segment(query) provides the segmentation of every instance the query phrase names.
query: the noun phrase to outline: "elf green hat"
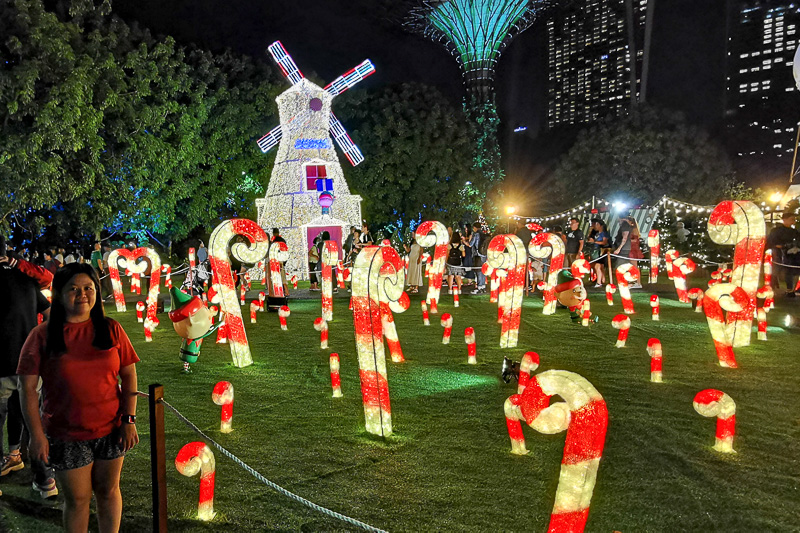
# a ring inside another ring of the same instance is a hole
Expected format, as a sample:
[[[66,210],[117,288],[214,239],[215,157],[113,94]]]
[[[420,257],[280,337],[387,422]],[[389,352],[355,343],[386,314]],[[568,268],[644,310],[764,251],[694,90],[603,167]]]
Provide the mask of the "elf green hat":
[[[555,292],[558,293],[573,289],[576,286],[580,285],[581,283],[580,279],[575,279],[570,270],[564,269],[558,272],[557,279],[557,284],[555,287]]]
[[[174,322],[178,322],[192,315],[198,309],[204,305],[201,299],[195,295],[188,294],[173,285],[170,292],[172,303],[172,310],[169,314],[169,318]]]

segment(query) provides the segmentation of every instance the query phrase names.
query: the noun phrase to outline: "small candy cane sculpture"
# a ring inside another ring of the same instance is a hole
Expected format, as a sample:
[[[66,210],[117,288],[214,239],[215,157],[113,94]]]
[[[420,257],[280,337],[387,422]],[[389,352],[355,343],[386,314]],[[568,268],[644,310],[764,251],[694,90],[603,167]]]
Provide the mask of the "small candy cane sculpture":
[[[730,283],[719,283],[708,289],[705,294],[703,301],[703,305],[719,361],[720,366],[734,368],[738,366],[736,362],[733,350],[734,329],[738,324],[726,319],[725,312],[727,312],[729,318],[732,313],[740,313],[749,304],[749,299],[746,293],[742,288]]]
[[[699,414],[705,417],[717,417],[716,436],[714,449],[723,453],[736,453],[733,447],[733,441],[735,433],[735,413],[736,409],[735,404],[731,397],[721,391],[714,389],[707,389],[698,393],[695,397],[693,402],[694,408]]]
[[[283,285],[283,281],[281,275],[281,264],[289,260],[288,245],[284,242],[277,241],[272,243],[269,247],[269,255],[268,259],[269,267],[270,279],[275,297],[282,298],[286,296]]]
[[[474,328],[470,327],[466,327],[464,332],[465,336],[465,343],[467,344],[468,352],[468,364],[477,364],[476,353],[476,340]]]
[[[340,259],[337,263],[337,285],[339,289],[345,289],[344,267],[343,263]]]
[[[298,282],[296,274],[291,276],[291,281],[293,289],[296,291],[298,286]]]
[[[244,306],[246,302],[246,285],[244,280],[243,279],[240,283],[240,306]]]
[[[250,305],[250,320],[251,324],[253,324],[257,323],[257,314],[260,308],[260,304],[257,301],[253,300]]]
[[[660,321],[660,304],[658,295],[653,294],[650,298],[650,305],[652,309],[652,321]]]
[[[541,433],[552,434],[566,430],[567,434],[559,481],[549,527],[549,532],[581,532],[585,529],[591,498],[604,445],[608,421],[608,413],[605,401],[599,393],[585,378],[570,372],[559,370],[549,370],[533,376],[522,394],[511,396],[505,403],[506,420],[514,454],[527,454],[520,419]],[[566,401],[549,404],[553,395],[560,395]]]
[[[688,298],[692,301],[696,312],[701,313],[703,312],[703,305],[704,291],[699,288],[693,288],[688,290],[687,294]]]
[[[662,346],[659,340],[655,338],[648,339],[647,348],[648,355],[651,357],[651,382],[658,383],[662,383],[662,359],[663,357]]]
[[[171,266],[168,264],[162,264],[162,271],[165,275],[164,285],[167,290],[172,289],[171,270]]]
[[[766,311],[770,311],[774,306],[774,292],[770,285],[765,285],[758,290],[757,294],[757,298],[763,299],[763,307]]]
[[[671,249],[665,253],[666,270],[669,280],[673,280],[673,275],[674,271],[673,266],[673,261],[678,258],[680,254],[677,250]]]
[[[320,349],[327,349],[328,345],[328,325],[326,320],[322,317],[318,317],[314,322],[313,326],[315,330],[320,332]]]
[[[388,303],[390,310],[394,312],[404,312],[400,302],[404,295],[405,276],[401,259],[393,248],[369,246],[363,248],[356,258],[353,273],[352,291],[354,323],[366,424],[366,429],[369,433],[387,436],[392,433],[391,411],[383,338],[383,327],[381,302]]]
[[[392,361],[396,363],[401,363],[405,361],[400,341],[397,332],[392,312],[392,308],[385,302],[381,302],[381,317],[383,332]],[[409,308],[410,302],[407,293],[403,293],[396,305],[399,305],[403,312]]]
[[[658,230],[653,229],[648,232],[647,244],[650,249],[650,266],[649,281],[652,285],[658,282],[659,267],[658,263],[660,254],[660,235]]]
[[[322,249],[321,259],[322,264],[321,289],[321,296],[322,316],[328,321],[333,320],[333,287],[332,268],[338,260],[339,251],[337,242],[329,240],[324,242]]]
[[[215,458],[210,448],[204,442],[192,442],[183,446],[175,459],[176,468],[184,476],[191,477],[200,472],[200,484],[198,514],[198,518],[205,521],[212,520],[215,515],[213,504],[215,480]]]
[[[624,348],[628,337],[631,321],[627,315],[619,314],[612,319],[612,327],[620,330],[616,344],[616,348]]]
[[[430,266],[427,274],[429,282],[426,297],[426,301],[430,306],[430,312],[434,314],[438,313],[437,305],[440,299],[440,295],[442,284],[442,278],[445,268],[447,253],[447,246],[449,239],[447,229],[441,222],[435,221],[426,221],[419,225],[415,232],[415,238],[417,243],[423,248],[435,246],[433,262]]]
[[[679,257],[672,262],[673,270],[673,274],[672,278],[674,282],[679,301],[685,303],[689,303],[690,301],[687,288],[687,275],[693,272],[697,268],[695,263],[690,257]]]
[[[146,304],[142,301],[138,301],[136,304],[135,308],[136,310],[137,322],[142,323],[144,322],[144,312],[146,308]]]
[[[767,340],[767,310],[760,306],[757,310],[757,329],[758,327],[757,339],[765,341]]]
[[[286,318],[290,316],[290,310],[288,306],[284,305],[279,308],[278,314],[279,316],[279,321],[281,329],[285,331],[289,329],[288,328]]]
[[[765,251],[763,264],[764,276],[764,287],[771,287],[773,268],[773,254],[771,248]],[[768,310],[774,309],[774,295],[764,302],[764,307]]]
[[[502,320],[500,344],[500,348],[512,348],[517,346],[521,316],[527,257],[523,243],[515,234],[495,236],[489,243],[487,255],[487,263],[495,270],[502,280],[502,302],[498,301],[498,309],[502,308]]]
[[[264,311],[266,307],[265,303],[266,301],[266,294],[264,291],[260,291],[258,296],[258,300],[259,312],[264,312]]]
[[[329,359],[330,370],[332,390],[332,398],[338,398],[342,397],[340,371],[340,358],[338,353],[331,353]]]
[[[452,292],[453,292],[454,308],[458,308],[460,304],[460,289],[456,286],[454,286]]]
[[[555,291],[555,287],[558,283],[557,278],[559,271],[563,270],[564,262],[565,246],[563,241],[560,236],[552,233],[541,233],[534,236],[528,247],[528,251],[534,258],[543,259],[550,257],[550,265],[544,293],[544,299],[543,314],[548,315],[555,314],[557,301]]]
[[[196,265],[196,252],[195,248],[189,248],[188,253],[189,269],[186,277],[190,280],[189,287],[193,286],[193,281],[194,273]]]
[[[761,265],[764,255],[766,228],[762,211],[751,201],[723,201],[714,208],[708,220],[709,235],[716,244],[735,245],[733,269],[730,278],[731,282],[744,290],[748,297],[748,304],[739,312],[728,313],[727,319],[732,331],[733,347],[746,346],[750,344],[752,322],[756,306],[756,293],[758,288]]]
[[[582,303],[581,307],[582,315],[582,319],[581,323],[583,327],[589,327],[591,320],[591,309],[590,302],[587,297]]]
[[[242,235],[250,241],[251,245],[240,242],[233,243],[230,248],[231,255],[244,263],[254,264],[265,257],[270,242],[263,229],[254,222],[246,219],[232,219],[223,222],[212,232],[209,243],[209,255],[214,279],[219,286],[221,311],[225,314],[231,352],[234,366],[241,368],[252,364],[252,357],[242,318],[241,307],[237,304],[235,292],[235,283],[228,254],[228,245],[235,236]]]
[[[152,342],[152,335],[154,330],[159,324],[158,318],[153,318],[147,317],[144,321],[144,333],[146,342]]]
[[[421,308],[423,320],[423,325],[426,326],[430,326],[429,315],[427,306],[425,300],[421,301]]]
[[[229,433],[233,431],[232,426],[232,420],[234,397],[234,387],[229,381],[219,381],[214,387],[212,394],[212,401],[217,405],[221,406],[221,415],[220,432],[225,433]]]
[[[520,363],[517,394],[522,394],[530,381],[531,376],[538,368],[540,363],[540,359],[538,354],[534,352],[526,352],[523,357]]]
[[[570,268],[572,274],[575,279],[580,279],[582,280],[584,276],[591,273],[591,264],[585,259],[581,258],[575,260],[572,264]]]
[[[448,313],[444,313],[441,317],[441,325],[444,329],[442,341],[442,344],[449,344],[451,336],[453,323],[453,317]]]
[[[640,279],[640,272],[637,266],[629,263],[625,263],[617,267],[616,272],[616,278],[623,306],[623,312],[626,314],[635,314],[634,305],[631,297],[630,288],[630,284],[634,283]]]
[[[605,288],[607,302],[609,306],[613,306],[614,304],[613,294],[617,292],[617,286],[613,284],[607,284]]]

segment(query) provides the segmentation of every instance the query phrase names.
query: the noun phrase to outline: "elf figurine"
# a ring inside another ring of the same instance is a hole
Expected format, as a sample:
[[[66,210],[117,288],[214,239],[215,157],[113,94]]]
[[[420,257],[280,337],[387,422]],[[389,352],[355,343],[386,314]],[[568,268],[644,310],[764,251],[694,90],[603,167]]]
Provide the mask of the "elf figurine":
[[[212,326],[212,314],[200,297],[188,294],[173,286],[170,292],[172,297],[172,310],[169,315],[176,333],[184,339],[180,351],[180,356],[183,363],[183,373],[191,373],[190,364],[197,361],[203,339],[216,331],[225,321],[221,321]]]
[[[572,322],[579,323],[582,317],[580,313],[583,302],[588,295],[581,279],[576,279],[572,274],[570,270],[561,270],[557,276],[557,284],[555,288],[557,299],[561,304],[568,308]],[[595,314],[590,320],[596,323],[600,318]]]

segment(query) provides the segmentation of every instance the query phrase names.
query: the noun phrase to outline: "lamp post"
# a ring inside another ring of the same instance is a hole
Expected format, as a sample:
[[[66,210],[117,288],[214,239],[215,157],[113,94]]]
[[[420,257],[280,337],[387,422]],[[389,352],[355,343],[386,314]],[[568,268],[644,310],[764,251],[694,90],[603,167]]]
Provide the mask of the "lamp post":
[[[512,216],[515,212],[516,208],[513,206],[507,206],[506,209],[506,213],[508,217],[507,226],[507,233],[510,233],[510,221]]]

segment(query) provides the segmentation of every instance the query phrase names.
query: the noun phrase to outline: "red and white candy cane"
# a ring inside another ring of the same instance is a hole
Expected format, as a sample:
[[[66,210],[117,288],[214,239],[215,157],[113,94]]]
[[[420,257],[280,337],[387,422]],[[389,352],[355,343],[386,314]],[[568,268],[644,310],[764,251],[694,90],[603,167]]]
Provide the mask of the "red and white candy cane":
[[[457,285],[453,285],[453,294],[454,308],[458,308],[460,304],[460,290]]]
[[[673,280],[673,261],[678,258],[680,254],[677,250],[671,249],[666,252],[665,255],[666,270],[669,280]]]
[[[617,266],[616,273],[616,279],[623,307],[624,314],[635,314],[634,305],[631,296],[630,289],[630,285],[634,283],[640,279],[640,271],[636,265],[627,263]]]
[[[540,363],[540,359],[538,354],[534,352],[526,352],[523,357],[520,363],[517,394],[522,394],[527,386],[533,373],[538,369]]]
[[[332,390],[332,397],[337,398],[342,397],[340,370],[340,358],[338,353],[331,353],[329,359]]]
[[[605,288],[605,291],[608,305],[611,306],[615,305],[614,304],[613,294],[617,292],[617,286],[613,284],[607,284]]]
[[[232,274],[230,258],[228,254],[228,245],[235,237],[241,235],[250,241],[250,245],[243,242],[235,242],[230,247],[230,255],[243,263],[254,264],[266,255],[269,244],[269,240],[264,230],[253,221],[245,219],[233,219],[222,222],[212,233],[209,242],[209,254],[213,275],[219,290],[221,311],[225,314],[230,347],[234,366],[241,368],[252,364],[252,357],[242,318],[241,307],[237,304],[235,292],[235,281]]]
[[[658,338],[649,338],[647,345],[647,350],[648,354],[651,358],[651,382],[658,383],[662,383],[662,365],[663,355],[662,346]]]
[[[297,276],[296,275],[292,275],[291,277],[291,281],[293,289],[296,290],[297,290],[298,282]]]
[[[146,304],[142,301],[138,301],[136,304],[135,308],[136,310],[137,322],[142,323],[144,322],[144,312],[146,308]]]
[[[558,284],[557,279],[558,273],[562,270],[564,265],[565,249],[564,241],[558,235],[551,233],[542,233],[535,235],[528,246],[528,252],[534,257],[540,259],[550,257],[550,265],[544,293],[544,299],[543,314],[548,315],[553,315],[556,311],[556,300],[555,286]]]
[[[467,344],[468,360],[468,364],[477,364],[476,353],[476,340],[474,328],[470,327],[466,327],[464,332],[465,338],[465,343]]]
[[[274,242],[270,245],[268,261],[269,265],[270,279],[275,297],[281,298],[285,297],[282,277],[281,276],[281,264],[289,260],[288,245],[284,242]]]
[[[650,298],[650,305],[652,309],[652,321],[660,321],[660,304],[658,295],[653,294]]]
[[[117,312],[126,312],[126,304],[119,271],[121,258],[123,261],[122,266],[124,270],[128,263],[134,261],[132,252],[124,247],[111,252],[108,259],[108,266],[112,284]]]
[[[401,312],[405,309],[399,304],[404,295],[405,275],[401,259],[395,250],[390,247],[367,246],[363,248],[356,258],[353,270],[352,295],[355,333],[360,372],[360,376],[366,423],[366,429],[369,433],[387,436],[392,433],[391,409],[383,339],[383,310],[380,303],[388,303],[391,312]]]
[[[260,291],[258,295],[258,300],[259,310],[260,312],[264,312],[266,307],[266,294],[264,291]]]
[[[490,289],[490,303],[497,303],[499,295],[500,285],[500,281],[496,271],[487,263],[483,263],[482,270],[487,279],[489,279]]]
[[[647,244],[650,249],[650,264],[649,281],[652,285],[658,282],[660,249],[660,235],[658,230],[653,229],[648,232]]]
[[[757,310],[757,327],[758,331],[757,335],[757,339],[765,341],[767,340],[767,310],[760,306]]]
[[[290,308],[286,305],[284,305],[279,308],[278,313],[279,317],[279,321],[281,329],[285,331],[288,330],[287,321],[286,319],[290,316]]]
[[[687,275],[693,272],[697,268],[695,263],[690,257],[679,257],[672,262],[673,272],[673,279],[678,297],[679,301],[685,303],[689,303],[687,283]]]
[[[131,271],[131,293],[139,295],[141,294],[141,274],[138,272]]]
[[[703,299],[705,294],[703,290],[699,288],[692,288],[687,293],[688,297],[693,303],[695,307],[695,311],[699,313],[703,312]]]
[[[763,300],[763,307],[767,312],[774,308],[774,292],[771,286],[767,285],[763,285],[757,292],[757,298]]]
[[[744,290],[748,297],[748,303],[741,311],[729,314],[727,319],[733,330],[733,347],[745,346],[750,344],[752,322],[756,306],[756,293],[758,289],[761,266],[764,255],[766,228],[763,213],[752,201],[723,201],[716,206],[710,215],[708,222],[709,236],[716,244],[735,245],[733,265],[730,281]]]
[[[527,264],[527,255],[522,240],[512,234],[495,236],[489,243],[487,255],[487,261],[502,279],[501,285],[502,301],[498,300],[498,311],[502,310],[502,321],[500,343],[500,348],[512,348],[517,346],[521,317],[523,294]]]
[[[198,513],[198,518],[205,521],[212,520],[215,515],[213,508],[215,481],[215,460],[213,452],[204,442],[194,442],[184,445],[176,456],[175,463],[177,470],[184,476],[191,477],[200,472],[200,483]]]
[[[771,249],[765,250],[763,265],[763,276],[764,280],[763,283],[765,287],[771,287],[773,268],[773,254]],[[768,310],[774,309],[774,295],[764,302],[764,307]]]
[[[246,284],[243,278],[240,283],[240,306],[244,306],[246,303]]]
[[[590,325],[591,319],[591,309],[590,302],[587,297],[582,303],[581,308],[582,316],[582,320],[581,322],[582,326],[587,327]]]
[[[731,315],[738,314],[749,305],[749,298],[743,289],[731,283],[718,283],[706,291],[703,301],[703,305],[717,354],[720,366],[734,368],[738,367],[733,350],[734,328],[739,324],[735,322],[731,323],[730,319]]]
[[[260,305],[258,301],[254,300],[252,300],[250,306],[250,320],[251,324],[253,324],[257,323],[257,314],[260,308]]]
[[[502,324],[507,310],[505,303],[507,294],[506,293],[506,288],[505,283],[507,274],[504,270],[494,271],[498,281],[498,297],[497,295],[498,310],[497,323]]]
[[[549,532],[584,532],[599,464],[603,451],[608,422],[607,406],[602,396],[586,379],[577,374],[561,370],[549,370],[533,376],[522,394],[511,396],[505,403],[506,420],[514,454],[527,454],[520,420],[525,420],[528,425],[541,433],[552,434],[566,430],[567,433],[559,480],[549,526]],[[565,401],[549,404],[553,395],[561,396]]]
[[[423,299],[421,302],[421,308],[423,320],[423,325],[426,326],[430,326],[429,315],[427,305],[426,303]]]
[[[338,244],[334,241],[328,240],[323,243],[321,258],[322,269],[321,274],[321,300],[322,316],[328,321],[333,320],[333,284],[332,267],[338,262],[339,251]]]
[[[447,229],[441,222],[435,221],[427,221],[420,224],[415,231],[415,238],[417,243],[423,248],[434,246],[434,252],[433,261],[427,273],[428,279],[428,290],[426,296],[426,301],[430,306],[430,312],[434,314],[438,313],[437,305],[440,299],[440,295],[442,284],[442,278],[445,268],[445,264],[447,256],[447,245],[449,241]]]
[[[262,260],[258,262],[257,266],[257,270],[262,274],[261,279],[262,285],[267,288],[267,282],[268,270],[267,261]]]
[[[396,363],[401,363],[405,361],[400,341],[397,332],[392,312],[393,307],[385,302],[381,302],[382,318],[381,316],[384,337],[385,337],[392,361]],[[395,307],[399,307],[401,313],[409,308],[410,302],[407,293],[403,293],[399,301],[395,303]]]
[[[172,288],[171,272],[171,266],[168,264],[162,264],[162,271],[165,275],[164,284],[165,288],[168,290]]]
[[[697,393],[693,401],[694,409],[700,414],[705,417],[717,417],[716,434],[714,449],[723,453],[736,453],[733,447],[733,441],[735,434],[735,426],[736,420],[735,415],[736,407],[734,402],[731,397],[721,391],[714,389],[707,389]]]
[[[154,323],[157,323],[157,305],[160,288],[161,261],[159,256],[154,249],[145,247],[139,247],[129,252],[129,255],[124,255],[126,262],[126,267],[132,274],[137,275],[143,274],[147,268],[147,262],[143,261],[136,262],[140,259],[146,259],[150,262],[151,274],[149,288],[146,300],[147,317]],[[109,263],[113,265],[119,259],[109,256]],[[125,310],[123,297],[123,311]],[[113,270],[112,272],[112,284],[113,282]],[[119,311],[119,302],[117,307]]]
[[[328,345],[328,324],[324,317],[318,317],[313,324],[315,330],[320,332],[320,349],[327,349]]]
[[[337,263],[337,284],[339,289],[345,289],[344,267],[343,263],[340,259]]]
[[[631,323],[630,317],[623,314],[617,314],[612,321],[612,327],[620,330],[616,344],[617,349],[625,347],[628,336]]]
[[[733,270],[729,268],[724,268],[726,269],[721,270],[721,281],[724,282],[730,282],[733,272]]]
[[[572,264],[570,268],[572,274],[575,279],[580,279],[582,280],[585,275],[590,274],[592,269],[590,263],[585,259],[581,258],[575,260]]]
[[[229,433],[233,431],[232,426],[232,421],[234,398],[234,387],[229,381],[219,381],[214,387],[212,393],[212,401],[217,405],[221,406],[221,415],[220,432],[225,433]]]
[[[193,286],[193,281],[194,273],[196,265],[196,252],[195,248],[189,248],[188,253],[189,269],[186,276],[189,280],[189,287]]]
[[[157,317],[151,318],[148,316],[144,321],[144,333],[146,342],[152,342],[152,335],[155,328],[159,325],[159,321]]]
[[[444,313],[441,317],[441,325],[444,329],[442,341],[442,344],[449,344],[451,336],[453,323],[453,317],[448,313]]]

